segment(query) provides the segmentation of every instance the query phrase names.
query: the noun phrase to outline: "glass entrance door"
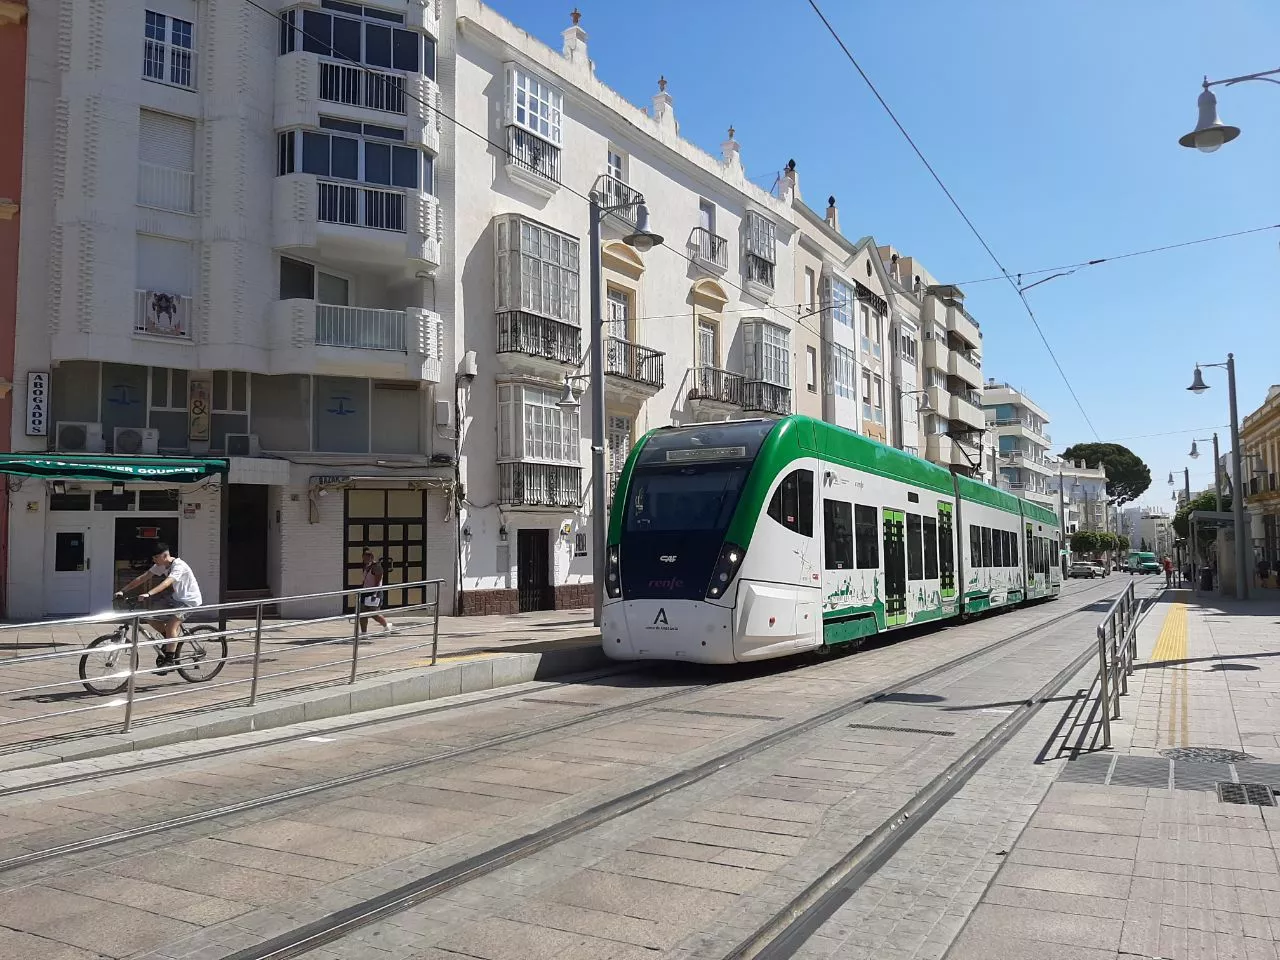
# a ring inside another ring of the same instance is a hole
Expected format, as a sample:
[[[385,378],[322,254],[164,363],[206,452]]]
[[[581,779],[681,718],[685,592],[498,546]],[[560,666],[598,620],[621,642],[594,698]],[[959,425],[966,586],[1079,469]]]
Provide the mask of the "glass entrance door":
[[[904,625],[907,621],[905,597],[907,587],[905,542],[904,537],[905,513],[886,508],[883,512],[884,582],[885,598],[884,602],[886,626]]]

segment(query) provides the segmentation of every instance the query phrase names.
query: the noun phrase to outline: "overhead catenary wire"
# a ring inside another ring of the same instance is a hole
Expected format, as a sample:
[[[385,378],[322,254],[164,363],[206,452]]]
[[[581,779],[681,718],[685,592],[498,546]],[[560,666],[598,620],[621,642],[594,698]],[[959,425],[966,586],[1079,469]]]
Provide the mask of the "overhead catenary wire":
[[[825,15],[815,0],[806,0],[809,4],[899,131],[992,261],[1016,293],[1082,416],[1095,437],[1099,435],[1042,329],[1032,307],[1015,279],[1005,267],[986,240],[932,165],[925,156]]]

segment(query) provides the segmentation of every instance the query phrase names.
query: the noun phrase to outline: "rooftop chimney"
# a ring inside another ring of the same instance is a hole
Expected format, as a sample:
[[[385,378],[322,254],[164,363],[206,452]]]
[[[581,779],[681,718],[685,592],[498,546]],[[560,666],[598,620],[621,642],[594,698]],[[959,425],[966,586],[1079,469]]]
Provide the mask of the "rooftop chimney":
[[[658,83],[658,91],[652,99],[652,116],[663,127],[670,127],[674,133],[678,128],[673,111],[673,98],[666,92],[667,82],[664,76],[660,76]]]
[[[839,231],[839,227],[838,212],[834,195],[828,197],[828,205],[825,216],[825,220],[827,224],[837,231]]]
[[[721,144],[722,154],[722,160],[727,166],[741,170],[740,145],[735,139],[735,129],[731,125],[728,130],[728,139]]]
[[[587,44],[588,34],[579,24],[581,17],[580,11],[575,8],[571,14],[572,25],[563,32],[563,57],[574,65],[582,67],[590,72],[591,66],[587,51]]]

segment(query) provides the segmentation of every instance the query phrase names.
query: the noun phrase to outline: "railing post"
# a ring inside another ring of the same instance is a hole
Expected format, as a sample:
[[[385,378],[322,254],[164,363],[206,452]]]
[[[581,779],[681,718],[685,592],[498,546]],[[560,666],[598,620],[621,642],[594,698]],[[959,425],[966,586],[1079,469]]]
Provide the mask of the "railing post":
[[[138,670],[139,653],[138,649],[139,637],[139,616],[135,614],[132,623],[130,650],[130,670],[127,685],[127,692],[125,708],[125,714],[122,733],[129,733],[131,726],[135,695],[136,675]]]
[[[1111,748],[1110,715],[1110,698],[1108,692],[1108,668],[1106,646],[1106,623],[1098,626],[1098,646],[1100,667],[1099,676],[1100,689],[1099,698],[1099,704],[1103,733],[1103,748]]]
[[[435,585],[435,597],[433,623],[431,666],[437,665],[438,643],[438,633],[440,609],[440,589],[441,585],[438,581]]]
[[[249,697],[249,705],[253,706],[256,702],[259,680],[262,633],[263,603],[260,599],[256,606],[254,645],[252,668],[251,687]]]
[[[355,594],[355,615],[353,621],[353,639],[352,662],[349,680],[349,684],[354,684],[357,673],[359,647],[361,632],[360,628],[362,607],[364,592],[360,591]]]

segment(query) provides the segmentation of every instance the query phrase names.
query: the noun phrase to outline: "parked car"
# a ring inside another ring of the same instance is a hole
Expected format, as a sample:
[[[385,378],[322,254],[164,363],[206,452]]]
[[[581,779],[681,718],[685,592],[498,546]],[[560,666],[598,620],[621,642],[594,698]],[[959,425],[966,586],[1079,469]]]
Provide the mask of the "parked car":
[[[1098,567],[1094,563],[1086,561],[1075,561],[1071,565],[1067,575],[1071,578],[1087,578],[1091,579],[1102,575]]]

